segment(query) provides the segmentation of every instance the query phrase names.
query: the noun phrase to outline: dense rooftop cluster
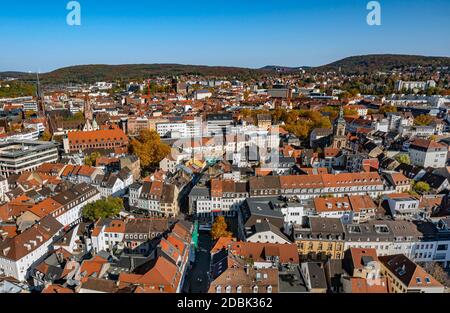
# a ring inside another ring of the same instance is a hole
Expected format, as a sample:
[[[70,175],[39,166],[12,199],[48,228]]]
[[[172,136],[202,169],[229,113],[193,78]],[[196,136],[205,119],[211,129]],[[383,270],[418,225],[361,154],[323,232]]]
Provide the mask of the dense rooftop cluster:
[[[281,68],[275,76],[268,68],[257,76],[246,79],[208,75],[153,76],[145,81],[98,82],[94,84],[36,86],[36,97],[0,98],[0,292],[85,293],[95,292],[112,293],[270,293],[299,292],[362,293],[447,292],[450,255],[449,157],[450,129],[448,85],[449,72],[446,66],[393,68],[375,75],[358,71],[352,75],[330,67],[325,71]]]

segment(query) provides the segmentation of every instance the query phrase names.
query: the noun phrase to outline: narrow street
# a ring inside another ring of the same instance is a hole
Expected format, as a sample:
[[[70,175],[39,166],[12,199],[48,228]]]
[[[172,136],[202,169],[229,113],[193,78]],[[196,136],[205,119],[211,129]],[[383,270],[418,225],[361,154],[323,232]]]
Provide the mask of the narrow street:
[[[209,285],[209,281],[208,275],[210,268],[210,251],[212,244],[212,240],[208,231],[200,231],[199,236],[199,244],[198,249],[196,252],[196,259],[194,264],[192,268],[189,272],[186,280],[187,284],[185,290],[190,293],[207,293]]]

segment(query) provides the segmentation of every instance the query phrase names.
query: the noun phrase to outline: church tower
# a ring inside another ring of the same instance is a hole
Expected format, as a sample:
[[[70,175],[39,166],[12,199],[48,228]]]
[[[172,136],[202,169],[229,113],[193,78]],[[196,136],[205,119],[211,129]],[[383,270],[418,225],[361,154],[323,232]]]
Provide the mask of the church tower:
[[[36,99],[38,111],[38,114],[42,117],[44,117],[46,112],[45,111],[44,95],[43,95],[39,78],[39,74],[37,72],[37,78],[36,95]]]
[[[345,136],[346,126],[346,122],[344,118],[344,111],[342,106],[341,105],[339,115],[334,124],[333,129],[333,137],[332,148],[341,149],[345,147],[347,143],[347,137]]]
[[[85,124],[83,129],[84,131],[88,131],[97,130],[98,126],[94,118],[93,110],[91,100],[90,102],[89,96],[86,96],[85,99],[83,112],[85,120]]]

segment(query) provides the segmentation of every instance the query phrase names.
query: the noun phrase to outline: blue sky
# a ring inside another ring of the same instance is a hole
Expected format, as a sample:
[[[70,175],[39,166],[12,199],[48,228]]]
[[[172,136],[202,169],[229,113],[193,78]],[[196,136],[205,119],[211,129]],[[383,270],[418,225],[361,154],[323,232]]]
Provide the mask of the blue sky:
[[[376,53],[393,53],[450,56],[450,0],[380,0],[382,11],[382,26],[368,26],[366,22],[368,0],[165,0],[80,0],[82,26],[71,27],[66,24],[66,5],[70,0],[19,0],[15,1],[0,1],[0,70],[47,71],[65,66],[80,64],[172,63],[257,67],[273,64],[291,66],[326,64],[347,56]]]

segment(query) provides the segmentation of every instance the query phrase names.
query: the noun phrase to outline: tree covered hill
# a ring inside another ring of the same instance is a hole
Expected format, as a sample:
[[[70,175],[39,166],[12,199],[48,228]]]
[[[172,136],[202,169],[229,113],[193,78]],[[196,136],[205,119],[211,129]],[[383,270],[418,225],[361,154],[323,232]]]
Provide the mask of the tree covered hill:
[[[414,67],[441,67],[445,66],[450,67],[450,57],[433,57],[425,56],[405,55],[383,54],[371,55],[353,56],[322,66],[313,68],[313,71],[317,72],[334,71],[339,71],[340,68],[343,73],[352,74],[356,74],[371,73],[381,71],[390,71],[396,69],[402,69]]]
[[[139,80],[157,76],[199,75],[205,77],[222,77],[230,79],[234,78],[245,80],[256,78],[267,75],[277,75],[281,73],[294,73],[301,68],[299,67],[268,66],[257,69],[237,67],[193,65],[169,64],[125,64],[123,65],[81,65],[62,68],[54,71],[42,74],[40,76],[44,84],[89,83],[98,81]],[[320,67],[301,67],[305,70],[315,72],[337,71],[340,69],[342,73],[351,74],[357,74],[370,73],[415,67],[430,67],[450,66],[450,57],[434,57],[407,55],[379,54],[381,55],[371,55],[353,56]],[[24,80],[34,81],[36,78],[35,74],[16,72],[0,72],[0,79],[8,77],[14,77]]]

